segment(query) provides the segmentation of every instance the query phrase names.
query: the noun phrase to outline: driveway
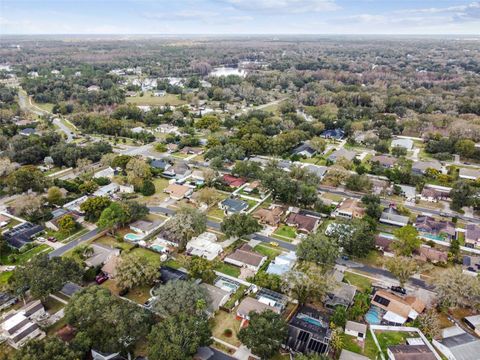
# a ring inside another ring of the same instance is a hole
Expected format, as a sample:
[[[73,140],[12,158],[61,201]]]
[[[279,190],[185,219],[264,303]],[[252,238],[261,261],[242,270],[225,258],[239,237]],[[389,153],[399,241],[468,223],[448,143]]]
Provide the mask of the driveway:
[[[79,245],[88,241],[95,237],[103,231],[97,228],[96,228],[83,235],[79,238],[68,243],[49,253],[49,258],[59,257],[63,255],[67,252]]]

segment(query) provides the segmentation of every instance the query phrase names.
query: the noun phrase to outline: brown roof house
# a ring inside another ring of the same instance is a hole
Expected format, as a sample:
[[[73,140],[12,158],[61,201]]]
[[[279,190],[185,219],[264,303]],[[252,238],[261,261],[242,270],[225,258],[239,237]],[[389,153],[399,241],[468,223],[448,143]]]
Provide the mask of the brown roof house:
[[[480,247],[480,226],[479,226],[475,224],[468,224],[466,228],[465,240],[465,244],[474,247]]]
[[[333,216],[346,219],[361,218],[365,215],[365,209],[359,200],[350,198],[348,198],[341,202],[337,209],[333,212]]]
[[[441,220],[437,220],[433,217],[422,215],[418,215],[416,221],[415,226],[422,236],[428,238],[429,240],[432,235],[439,240],[441,240],[444,238],[453,239],[456,235],[456,230],[455,225],[453,222]]]
[[[437,358],[427,345],[416,345],[401,344],[401,345],[390,346],[386,349],[390,360],[437,360]]]
[[[451,188],[447,187],[440,186],[428,184],[426,185],[425,185],[421,193],[421,198],[422,200],[431,202],[446,201],[450,200],[450,194]]]
[[[254,298],[250,297],[245,297],[239,305],[237,311],[237,317],[247,320],[249,320],[249,313],[254,312],[260,313],[266,310],[270,310],[280,314],[280,309],[276,307],[273,307],[258,300]]]
[[[383,310],[382,319],[388,323],[399,324],[404,324],[408,319],[412,320],[416,319],[418,315],[424,311],[425,305],[420,299],[413,296],[406,296],[404,298],[384,290],[379,290],[375,292],[371,304]]]
[[[305,233],[311,233],[315,231],[318,227],[320,223],[320,219],[316,217],[308,215],[301,214],[298,209],[293,209],[290,213],[285,221],[286,224],[290,226],[296,227],[297,231]]]
[[[422,261],[436,263],[447,263],[448,259],[448,255],[446,252],[427,246],[421,246],[420,248],[415,251],[415,258],[416,258]]]
[[[378,156],[374,156],[370,159],[370,163],[377,163],[384,168],[393,168],[396,164],[398,161],[398,159],[394,157],[385,155],[376,155]]]
[[[266,209],[263,208],[259,209],[253,213],[253,217],[259,221],[260,223],[265,224],[271,226],[278,226],[281,220],[281,217],[284,211],[282,207],[277,206],[272,208]]]
[[[165,193],[169,194],[170,198],[171,198],[178,201],[189,196],[193,193],[193,189],[187,186],[174,183],[173,183],[169,185],[164,190]]]
[[[392,248],[393,238],[387,237],[380,234],[379,234],[375,236],[375,246],[377,250],[382,251],[384,256],[389,257],[393,257],[395,256],[394,251]]]
[[[252,247],[247,244],[243,244],[240,248],[236,249],[233,253],[224,258],[224,262],[240,267],[244,267],[249,269],[255,272],[257,272],[267,259],[266,257],[254,251],[253,251]]]

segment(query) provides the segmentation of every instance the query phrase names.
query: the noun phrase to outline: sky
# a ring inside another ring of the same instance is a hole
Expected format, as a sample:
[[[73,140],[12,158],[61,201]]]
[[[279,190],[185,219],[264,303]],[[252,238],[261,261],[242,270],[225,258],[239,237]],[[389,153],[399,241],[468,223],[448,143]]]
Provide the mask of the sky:
[[[399,34],[480,34],[480,1],[450,0],[0,0],[0,35],[13,34]]]

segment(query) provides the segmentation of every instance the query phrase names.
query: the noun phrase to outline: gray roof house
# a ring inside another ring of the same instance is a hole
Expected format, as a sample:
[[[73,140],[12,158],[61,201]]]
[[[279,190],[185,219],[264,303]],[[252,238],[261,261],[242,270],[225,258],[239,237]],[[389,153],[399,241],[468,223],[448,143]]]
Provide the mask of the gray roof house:
[[[410,150],[412,149],[414,144],[412,140],[410,139],[401,138],[397,138],[397,139],[392,140],[391,145],[392,149],[394,147],[400,147]]]
[[[316,154],[317,152],[316,150],[311,147],[308,143],[304,143],[299,146],[295,148],[292,152],[292,154],[301,156],[305,157],[310,158]]]
[[[480,339],[462,330],[462,332],[458,334],[446,337],[440,340],[433,340],[433,344],[447,359],[452,360],[478,360],[480,352]]]
[[[434,169],[438,171],[442,171],[442,166],[440,162],[437,160],[432,160],[428,161],[417,161],[413,163],[412,168],[412,172],[416,174],[420,174],[421,175],[425,173],[427,169]]]
[[[228,214],[240,213],[243,212],[248,209],[249,206],[248,203],[242,200],[230,198],[228,198],[219,203],[219,207],[223,210]]]
[[[393,206],[391,206],[387,208],[382,212],[379,222],[390,225],[398,226],[402,227],[408,225],[409,219],[409,218],[410,217],[401,215]]]
[[[354,159],[356,156],[356,152],[342,148],[340,149],[335,151],[327,158],[333,162],[335,162],[342,157],[350,161]]]
[[[321,166],[312,164],[309,164],[304,166],[304,169],[311,173],[315,175],[320,179],[323,179],[328,169],[329,168],[325,166]]]
[[[480,179],[480,169],[464,168],[460,168],[459,171],[459,178],[463,179],[472,180],[477,180],[479,177]]]

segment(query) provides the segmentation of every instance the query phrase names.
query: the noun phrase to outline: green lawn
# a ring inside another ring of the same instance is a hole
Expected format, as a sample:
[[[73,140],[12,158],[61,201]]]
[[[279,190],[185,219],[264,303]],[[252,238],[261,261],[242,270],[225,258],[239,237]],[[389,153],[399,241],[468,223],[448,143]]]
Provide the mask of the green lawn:
[[[9,271],[11,272],[1,272],[0,275],[0,288],[8,283],[8,279],[13,275],[13,272]]]
[[[64,240],[80,233],[83,234],[89,231],[85,229],[80,225],[79,225],[74,232],[69,234],[60,232],[61,231],[54,231],[51,229],[46,229],[45,231],[46,237],[54,237],[59,241],[63,242]],[[73,240],[73,238],[69,240],[69,241]]]
[[[215,270],[223,273],[233,277],[239,277],[240,275],[240,268],[237,267],[233,265],[228,264],[221,262],[215,268]]]
[[[46,310],[52,315],[59,311],[61,309],[65,307],[65,304],[49,296],[46,300],[42,302]]]
[[[385,356],[387,356],[387,348],[390,346],[405,344],[407,338],[412,337],[417,337],[416,333],[405,332],[395,331],[386,331],[384,332],[376,332],[375,334],[382,350]]]
[[[212,335],[217,338],[235,346],[240,346],[241,342],[238,340],[237,336],[240,326],[240,321],[236,319],[236,315],[234,312],[230,313],[223,311],[218,311],[216,315],[213,320]],[[225,336],[224,331],[229,328],[232,332],[232,336]]]
[[[157,265],[158,266],[160,266],[160,254],[158,254],[158,253],[145,248],[136,248],[131,251],[131,253],[136,254],[147,259],[149,261]]]
[[[371,288],[372,282],[370,279],[359,275],[348,272],[344,272],[344,281],[352,285],[356,286],[359,291],[363,292],[368,289]]]
[[[161,106],[168,104],[174,106],[182,105],[186,104],[186,100],[180,100],[178,95],[171,94],[167,94],[164,96],[159,96],[155,97],[151,92],[147,92],[142,96],[126,97],[126,103],[131,103],[137,105]]]
[[[286,237],[293,239],[297,238],[296,237],[296,229],[293,227],[282,224],[275,230],[274,234],[281,236]]]
[[[41,253],[50,253],[54,249],[45,244],[41,244],[23,253],[15,254],[16,260],[12,262],[9,258],[10,254],[6,253],[2,253],[0,257],[0,263],[3,265],[19,265],[23,264],[28,261],[35,256]]]
[[[140,286],[142,287],[138,287],[134,288],[127,293],[125,297],[139,304],[144,304],[150,297],[150,292],[151,286]]]
[[[261,245],[258,245],[253,249],[257,252],[263,255],[268,257],[271,261],[272,260],[277,256],[281,254],[281,251],[277,249],[274,249],[274,248]]]
[[[209,210],[208,209],[207,216],[214,218],[216,218],[223,219],[225,216],[224,211],[216,206],[212,206]]]

